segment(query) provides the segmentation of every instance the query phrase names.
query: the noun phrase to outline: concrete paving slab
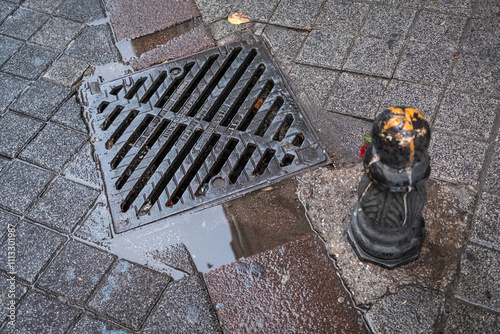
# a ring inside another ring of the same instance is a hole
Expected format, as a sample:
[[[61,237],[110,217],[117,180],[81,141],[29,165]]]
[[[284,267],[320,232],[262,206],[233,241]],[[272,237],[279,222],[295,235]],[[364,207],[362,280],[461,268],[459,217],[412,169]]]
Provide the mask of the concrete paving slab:
[[[43,123],[33,119],[11,112],[7,112],[0,120],[0,154],[10,157],[15,157],[19,152],[26,145],[30,139],[34,137],[42,127]]]
[[[395,5],[403,7],[416,8],[420,8],[423,4],[422,0],[379,0],[378,2],[382,3],[386,5]]]
[[[153,259],[157,261],[167,265],[175,269],[191,274],[194,274],[198,271],[194,263],[191,255],[185,245],[181,243],[175,243],[177,244],[167,245],[159,249],[155,249],[156,253],[152,255]]]
[[[302,29],[307,29],[311,28],[315,19],[318,15],[321,9],[324,0],[281,0],[270,21],[271,25],[272,24]]]
[[[138,2],[134,0],[104,0],[117,41],[128,40],[154,33],[200,16],[200,13],[193,0],[145,0]]]
[[[295,30],[285,28],[271,25],[268,25],[263,32],[263,36],[265,36],[269,42],[271,52],[281,65],[281,69],[287,72],[291,69],[292,63],[296,56],[303,42],[307,36],[307,32],[302,32]]]
[[[50,120],[65,125],[82,132],[86,132],[87,128],[84,122],[82,115],[82,108],[80,104],[76,101],[75,97],[70,97],[59,109]]]
[[[363,21],[369,10],[368,4],[344,2],[327,1],[325,4],[319,16],[314,25],[314,27],[348,35],[353,35],[357,33],[361,27]]]
[[[412,25],[416,10],[407,8],[398,8],[382,6],[375,6],[371,8],[366,20],[361,31],[361,35],[381,37],[390,37],[400,39],[404,39],[411,25]]]
[[[297,62],[306,64],[313,65],[335,69],[341,69],[348,52],[349,47],[353,39],[351,36],[335,33],[331,33],[314,30],[308,36],[302,48],[297,57]]]
[[[101,181],[99,173],[95,162],[92,156],[92,149],[90,143],[86,143],[68,166],[65,168],[64,172],[68,178],[70,178],[76,181],[90,186],[99,189],[101,188]]]
[[[479,309],[466,304],[458,300],[452,307],[451,313],[447,321],[444,333],[447,334],[485,333],[495,333],[500,327],[500,316],[489,312],[483,309]]]
[[[467,19],[465,16],[457,16],[449,14],[432,12],[433,11],[422,11],[419,16],[411,33],[410,38],[411,41],[436,45],[454,47],[458,46],[459,41],[465,27]]]
[[[23,45],[23,42],[10,38],[3,36],[0,35],[0,66],[2,65]]]
[[[168,276],[150,270],[124,260],[119,260],[112,268],[102,281],[91,299],[88,303],[89,308],[101,314],[116,320],[121,324],[137,331],[146,319],[148,314],[159,298],[161,293],[170,281]]]
[[[23,79],[0,73],[0,115],[4,112],[14,99],[17,98],[20,93],[28,86],[30,82]]]
[[[500,4],[495,0],[477,0],[476,3],[477,3],[475,13],[473,13],[473,17],[498,17],[500,14]]]
[[[212,23],[221,19],[227,19],[228,15],[230,14],[232,9],[234,5],[235,0],[194,0],[201,13],[204,22],[208,23]]]
[[[191,275],[172,283],[167,287],[162,297],[157,304],[151,315],[141,331],[141,333],[148,333],[155,334],[160,332],[181,334],[184,333],[222,333],[202,277],[198,275]]]
[[[32,80],[37,78],[45,71],[52,61],[56,59],[58,53],[53,50],[33,44],[27,43],[2,66],[1,70],[7,73],[23,77]]]
[[[66,0],[63,4],[59,6],[57,12],[56,10],[55,15],[71,20],[79,22],[88,23],[101,19],[105,18],[105,15],[99,0]]]
[[[205,280],[224,332],[294,332],[327,333],[338,332],[361,333],[366,332],[359,315],[350,303],[348,295],[335,273],[333,262],[327,257],[323,245],[316,236],[308,235],[265,252],[248,257],[205,274]]]
[[[0,27],[0,33],[23,40],[27,40],[51,17],[45,14],[20,7],[11,15],[13,16],[8,17]]]
[[[4,320],[10,312],[9,307],[11,307],[11,302],[14,301],[15,305],[19,305],[20,300],[28,290],[26,286],[22,284],[14,278],[9,275],[6,276],[2,275],[0,277],[0,295],[3,297],[0,301],[0,315]],[[12,289],[12,285],[16,286]]]
[[[114,261],[114,257],[110,254],[79,242],[70,240],[58,254],[41,276],[37,283],[38,287],[51,291],[66,298],[72,303],[82,306],[107,270]]]
[[[72,231],[75,226],[82,218],[90,208],[98,196],[99,191],[89,188],[69,180],[62,178],[58,178],[48,189],[29,212],[28,215],[31,219],[55,229],[61,231],[68,233]]]
[[[237,0],[232,10],[233,13],[239,12],[244,14],[251,13],[249,19],[252,21],[263,22],[267,23],[270,19],[272,15],[278,4],[279,0]]]
[[[0,23],[11,14],[15,10],[16,6],[12,3],[7,2],[3,1],[0,1]]]
[[[112,238],[111,231],[111,216],[108,209],[100,202],[95,205],[93,209],[90,213],[84,220],[82,226],[75,231],[75,235],[85,240],[96,244],[109,249],[109,243]]]
[[[49,14],[52,14],[59,6],[64,0],[27,0],[23,2],[23,7],[26,7],[31,9]]]
[[[437,2],[429,1],[424,2],[424,8],[431,10],[441,11],[446,12],[451,12],[456,14],[467,15],[471,14],[473,8],[474,0],[442,0]]]
[[[2,232],[0,232],[0,238],[7,233],[8,233],[8,229],[12,226],[16,226],[19,220],[19,217],[11,213],[9,213],[5,211],[0,210],[0,227]]]
[[[500,180],[499,176],[500,166],[500,160],[495,158],[500,156],[500,144],[497,138],[493,147],[493,151],[491,154],[492,157],[494,157],[487,168],[486,176],[484,184],[484,187],[489,191],[500,195]]]
[[[83,314],[71,331],[68,333],[75,334],[102,333],[111,334],[129,334],[133,333],[132,331],[109,323],[98,319],[92,316],[85,314]]]
[[[52,179],[54,175],[53,173],[19,161],[14,161],[6,169],[2,170],[2,174],[0,176],[0,190],[3,195],[0,199],[0,205],[15,212],[23,214],[24,212],[37,197],[37,196],[44,188],[48,182]]]
[[[85,61],[81,60],[64,55],[57,60],[51,66],[43,77],[44,78],[66,86],[71,87],[77,83],[82,77],[85,71],[90,65]]]
[[[43,167],[56,171],[60,171],[64,165],[81,146],[86,138],[86,135],[80,133],[53,123],[48,123],[45,127],[26,147],[20,154],[21,158],[35,163]]]
[[[472,225],[470,239],[471,241],[493,248],[500,250],[500,227],[498,223],[500,220],[500,197],[487,193],[482,193]]]
[[[63,50],[69,43],[86,25],[76,22],[57,17],[52,17],[43,25],[41,29],[30,38],[30,41],[54,49]]]
[[[461,269],[456,296],[473,303],[477,305],[481,305],[492,309],[498,313],[500,310],[500,251],[493,250],[474,245],[469,245],[462,254],[461,265]]]
[[[313,104],[313,106],[320,107],[325,103],[337,77],[338,72],[334,71],[306,65],[296,64],[291,70],[288,76],[289,78],[289,83],[293,86],[293,91],[297,94],[301,101],[307,101]]]
[[[235,34],[242,32],[253,32],[260,35],[265,27],[265,24],[256,22],[247,23],[238,25],[231,24],[226,18],[221,20],[217,21],[210,24],[210,29],[214,40],[218,41],[227,37],[233,34],[237,35]],[[239,38],[239,36],[235,36],[235,40]]]
[[[0,256],[2,260],[2,269],[10,273],[14,269],[16,273],[15,276],[19,277],[31,283],[34,282],[43,268],[55,254],[62,244],[68,238],[44,228],[23,220],[18,225],[15,232],[16,246],[16,262],[13,269],[8,266],[7,255],[7,240],[4,240],[1,247],[4,250]]]
[[[472,19],[468,31],[466,31],[464,39],[463,49],[483,56],[489,56],[498,55],[498,49],[500,46],[500,34],[498,34],[497,28],[500,23],[500,18],[494,17],[495,18],[481,19]]]

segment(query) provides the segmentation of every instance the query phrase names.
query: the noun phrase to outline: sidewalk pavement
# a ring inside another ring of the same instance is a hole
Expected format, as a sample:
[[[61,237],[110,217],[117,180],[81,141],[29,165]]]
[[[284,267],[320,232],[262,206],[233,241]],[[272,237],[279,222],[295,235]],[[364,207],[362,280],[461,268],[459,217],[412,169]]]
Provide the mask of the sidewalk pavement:
[[[2,332],[29,333],[137,333],[171,333],[264,332],[272,323],[272,332],[363,332],[367,330],[383,333],[494,333],[500,326],[500,272],[499,257],[500,183],[497,178],[500,149],[500,53],[500,6],[496,0],[400,0],[360,1],[290,0],[254,1],[222,0],[170,1],[148,0],[140,7],[134,1],[92,0],[0,0],[0,224],[2,228],[1,277]],[[312,225],[324,241],[335,266],[313,233],[202,275],[184,245],[160,249],[164,263],[180,270],[180,278],[122,258],[108,250],[114,236],[103,197],[101,177],[92,156],[91,141],[74,93],[84,72],[92,73],[96,66],[125,61],[124,70],[139,69],[241,38],[248,30],[263,36],[295,91],[334,163],[298,177],[298,190]],[[432,126],[431,156],[432,172],[428,187],[429,200],[424,213],[428,235],[418,262],[390,271],[358,261],[346,240],[346,230],[362,170],[357,152],[376,115],[387,106],[405,104],[419,109]],[[274,298],[315,289],[329,289],[301,300],[300,305],[313,305],[305,310],[287,306],[297,295],[282,301],[276,312],[265,313]],[[225,19],[231,12],[243,12],[254,22],[235,26]],[[294,289],[267,294],[269,286],[285,287],[290,278]],[[9,326],[10,302],[16,309],[15,331]],[[14,241],[16,257],[7,252]]]

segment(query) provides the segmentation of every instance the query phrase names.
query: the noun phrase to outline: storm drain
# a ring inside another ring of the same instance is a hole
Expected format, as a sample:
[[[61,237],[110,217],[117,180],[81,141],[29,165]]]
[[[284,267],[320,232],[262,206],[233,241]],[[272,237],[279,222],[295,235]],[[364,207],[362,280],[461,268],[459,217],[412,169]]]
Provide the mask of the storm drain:
[[[95,149],[102,171],[115,229],[118,233],[197,207],[219,203],[326,161],[327,157],[290,94],[263,44],[259,42],[254,44],[237,43],[209,50],[190,57],[168,63],[113,81],[102,83],[90,79],[83,83],[80,93],[90,127]]]

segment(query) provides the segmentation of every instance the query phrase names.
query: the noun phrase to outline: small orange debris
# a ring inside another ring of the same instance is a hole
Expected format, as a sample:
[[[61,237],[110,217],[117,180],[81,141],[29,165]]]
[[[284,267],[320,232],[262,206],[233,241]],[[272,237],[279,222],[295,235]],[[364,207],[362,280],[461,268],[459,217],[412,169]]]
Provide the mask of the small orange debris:
[[[260,109],[260,108],[262,105],[264,101],[262,98],[259,98],[255,104],[255,106],[254,104],[255,109]]]
[[[229,14],[228,21],[232,24],[239,25],[239,24],[252,22],[253,21],[249,20],[247,16],[242,13],[234,13],[230,15]]]

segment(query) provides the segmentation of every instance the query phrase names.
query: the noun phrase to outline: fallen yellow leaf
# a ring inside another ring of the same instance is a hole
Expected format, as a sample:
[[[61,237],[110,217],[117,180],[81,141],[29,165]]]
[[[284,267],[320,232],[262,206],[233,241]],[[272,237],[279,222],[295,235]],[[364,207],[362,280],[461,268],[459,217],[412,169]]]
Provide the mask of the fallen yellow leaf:
[[[439,25],[443,26],[446,22],[447,21],[444,21]]]
[[[228,21],[232,24],[238,25],[244,23],[252,22],[253,21],[249,20],[247,16],[242,13],[234,13],[230,15],[229,14]]]
[[[272,187],[269,187],[265,188],[261,191],[265,191],[266,192],[271,190],[275,188]]]

